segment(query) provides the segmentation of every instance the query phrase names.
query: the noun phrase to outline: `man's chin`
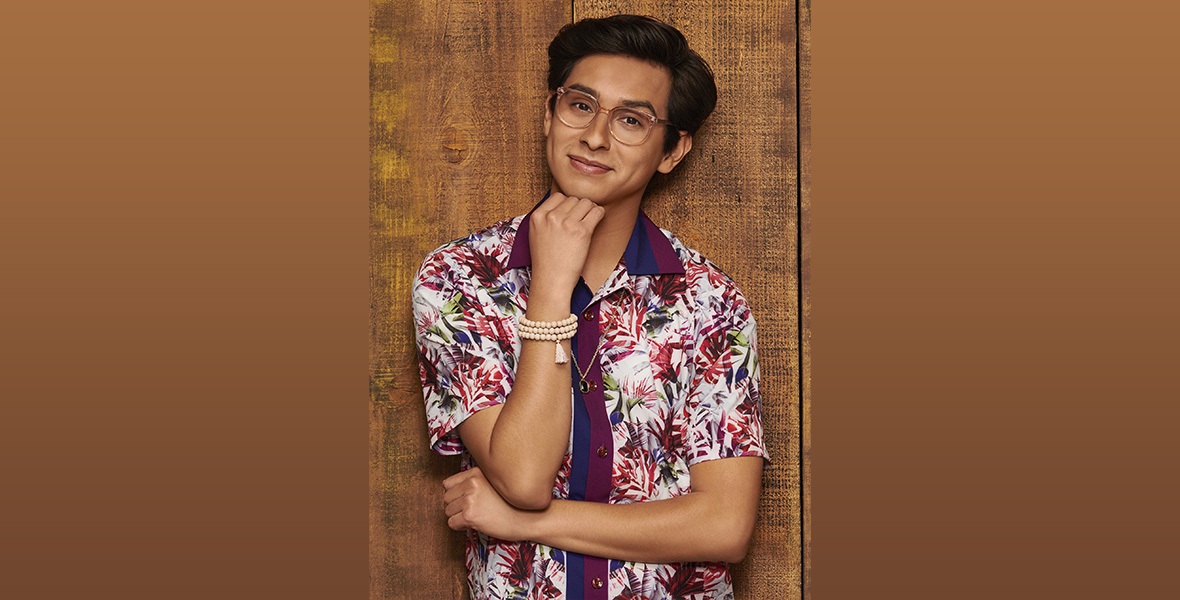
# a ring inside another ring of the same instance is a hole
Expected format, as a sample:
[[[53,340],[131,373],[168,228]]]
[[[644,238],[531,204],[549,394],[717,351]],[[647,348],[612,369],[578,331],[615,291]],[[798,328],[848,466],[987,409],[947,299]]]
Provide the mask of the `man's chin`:
[[[553,179],[555,187],[562,193],[571,197],[587,199],[601,206],[608,208],[621,202],[621,198],[628,198],[631,194],[605,181],[592,181],[586,177],[565,173],[560,175],[554,174]]]
[[[597,186],[589,185],[585,182],[574,179],[558,178],[555,177],[555,183],[557,188],[564,194],[571,197],[588,199],[597,203],[602,196],[601,190]]]

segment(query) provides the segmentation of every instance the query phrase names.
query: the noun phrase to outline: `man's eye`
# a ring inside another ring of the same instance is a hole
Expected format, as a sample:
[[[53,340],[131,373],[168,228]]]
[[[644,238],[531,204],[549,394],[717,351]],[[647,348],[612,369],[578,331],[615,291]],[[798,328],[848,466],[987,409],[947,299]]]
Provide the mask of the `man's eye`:
[[[574,101],[571,105],[577,110],[585,112],[590,112],[594,109],[587,103],[582,101]]]
[[[618,115],[616,121],[621,125],[629,129],[636,129],[643,128],[647,122],[634,113],[623,113]]]

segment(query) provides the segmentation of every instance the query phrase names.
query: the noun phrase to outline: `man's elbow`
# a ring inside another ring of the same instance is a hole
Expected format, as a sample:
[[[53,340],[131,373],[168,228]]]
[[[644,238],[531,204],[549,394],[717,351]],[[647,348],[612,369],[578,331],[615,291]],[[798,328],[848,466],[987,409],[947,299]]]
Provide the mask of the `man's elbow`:
[[[739,563],[746,557],[753,537],[754,523],[753,518],[737,518],[730,521],[716,538],[719,542],[719,560],[728,563]]]
[[[548,508],[552,498],[552,486],[546,486],[516,482],[503,482],[499,485],[494,485],[502,498],[514,507],[525,510],[542,510]]]
[[[511,498],[505,498],[505,500],[517,508],[524,510],[544,510],[550,505],[552,498],[551,494],[546,494],[542,495],[534,494],[515,496]]]
[[[724,559],[724,562],[729,563],[740,563],[747,555],[750,543],[750,538],[745,539],[731,544]]]

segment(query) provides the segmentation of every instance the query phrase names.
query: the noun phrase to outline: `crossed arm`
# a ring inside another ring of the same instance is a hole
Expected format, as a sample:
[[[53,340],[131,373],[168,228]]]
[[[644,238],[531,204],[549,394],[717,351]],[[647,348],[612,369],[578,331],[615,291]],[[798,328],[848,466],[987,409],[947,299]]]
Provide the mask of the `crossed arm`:
[[[530,540],[582,554],[639,562],[739,562],[745,555],[753,530],[760,492],[763,458],[756,456],[712,460],[694,464],[689,470],[692,491],[676,498],[628,504],[613,504],[551,499],[553,484],[568,446],[570,423],[569,366],[552,364],[552,342],[525,341],[518,367],[517,385],[505,403],[476,412],[459,425],[459,435],[479,466],[444,480],[446,511],[450,528],[458,530],[473,529],[509,541]]]
[[[531,540],[578,553],[636,562],[689,562],[704,561],[739,562],[746,554],[756,518],[763,462],[762,457],[739,457],[701,462],[689,468],[693,491],[675,498],[628,504],[609,504],[554,499],[544,510],[521,510],[503,500],[477,467],[446,479],[444,499],[449,526],[456,530],[473,529],[494,537],[511,541]]]
[[[761,487],[763,458],[756,456],[709,460],[690,466],[691,492],[675,498],[628,504],[612,504],[552,499],[552,487],[568,446],[570,418],[568,365],[552,364],[552,342],[526,341],[518,367],[518,384],[505,403],[479,411],[459,425],[459,434],[478,466],[444,480],[444,503],[449,526],[456,530],[473,529],[497,538],[512,541],[531,540],[578,553],[637,562],[739,562],[745,555],[753,530]]]

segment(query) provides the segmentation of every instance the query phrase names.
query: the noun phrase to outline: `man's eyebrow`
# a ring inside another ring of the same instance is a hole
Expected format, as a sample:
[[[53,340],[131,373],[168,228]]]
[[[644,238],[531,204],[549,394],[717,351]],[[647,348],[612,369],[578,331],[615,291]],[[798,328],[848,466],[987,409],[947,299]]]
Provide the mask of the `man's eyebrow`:
[[[634,108],[644,108],[654,116],[656,111],[653,105],[648,100],[625,100],[619,105]],[[584,92],[598,99],[598,92],[592,88],[578,83],[574,83],[564,87],[568,89]]]
[[[644,108],[654,116],[656,111],[651,103],[645,100],[624,100],[621,105],[633,108]]]
[[[578,83],[574,83],[564,87],[566,88],[583,92],[588,94],[597,98],[598,92],[592,88]]]

